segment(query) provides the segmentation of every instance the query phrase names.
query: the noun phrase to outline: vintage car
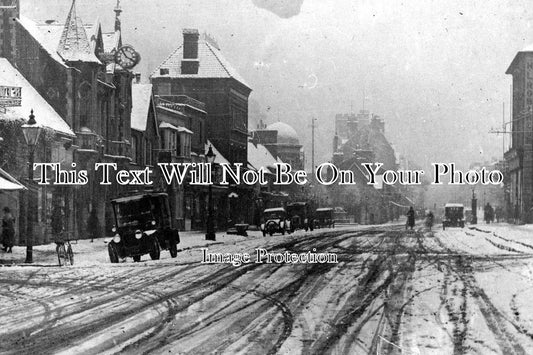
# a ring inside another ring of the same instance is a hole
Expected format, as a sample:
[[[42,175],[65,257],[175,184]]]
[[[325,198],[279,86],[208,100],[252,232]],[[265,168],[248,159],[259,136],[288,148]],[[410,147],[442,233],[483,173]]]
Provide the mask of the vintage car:
[[[287,213],[285,209],[281,207],[277,208],[273,208],[265,209],[263,213],[263,221],[264,221],[261,225],[261,231],[265,237],[267,233],[271,236],[275,233],[280,233],[283,235],[291,232],[291,225],[290,221],[287,217]]]
[[[447,203],[444,208],[444,217],[442,223],[444,231],[446,227],[459,227],[463,228],[465,224],[464,213],[464,208],[463,204],[455,203]]]
[[[177,256],[177,245],[180,241],[178,230],[171,226],[171,214],[167,193],[145,193],[126,197],[116,198],[111,201],[115,219],[115,225],[112,230],[114,236],[108,244],[108,250],[110,261],[116,263],[121,259],[132,257],[135,262],[140,262],[142,255],[149,254],[152,260],[160,259],[160,250],[168,250],[173,258]]]
[[[334,219],[334,210],[331,208],[319,208],[315,210],[315,215],[314,222],[315,228],[324,228],[328,227],[330,228],[334,227],[335,222]]]
[[[310,206],[310,204],[306,202],[294,202],[286,204],[287,213],[291,223],[291,232],[292,232],[298,229],[303,229],[306,231],[310,230],[312,231],[314,227],[314,224]]]

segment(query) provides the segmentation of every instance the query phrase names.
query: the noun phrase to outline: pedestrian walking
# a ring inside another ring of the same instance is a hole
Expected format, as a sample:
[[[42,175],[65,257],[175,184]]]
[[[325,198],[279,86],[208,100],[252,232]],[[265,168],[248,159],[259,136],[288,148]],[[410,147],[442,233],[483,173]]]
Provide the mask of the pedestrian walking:
[[[5,252],[12,253],[12,249],[14,242],[14,236],[15,232],[14,227],[15,220],[11,213],[9,207],[4,207],[3,211],[4,213],[2,220],[2,239],[3,249]]]

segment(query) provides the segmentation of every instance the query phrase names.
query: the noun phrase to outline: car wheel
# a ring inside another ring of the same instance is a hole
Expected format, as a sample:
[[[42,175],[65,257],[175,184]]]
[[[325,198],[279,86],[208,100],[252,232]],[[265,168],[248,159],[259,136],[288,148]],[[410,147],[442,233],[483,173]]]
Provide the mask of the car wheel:
[[[136,262],[140,262],[141,260],[141,255],[136,255],[134,256],[133,257],[133,261]]]
[[[118,252],[117,252],[115,244],[112,242],[111,241],[108,245],[108,252],[111,264],[112,263],[118,263],[119,261]]]
[[[160,258],[160,247],[156,237],[155,239],[154,237],[153,243],[152,250],[149,254],[152,260],[159,260]]]

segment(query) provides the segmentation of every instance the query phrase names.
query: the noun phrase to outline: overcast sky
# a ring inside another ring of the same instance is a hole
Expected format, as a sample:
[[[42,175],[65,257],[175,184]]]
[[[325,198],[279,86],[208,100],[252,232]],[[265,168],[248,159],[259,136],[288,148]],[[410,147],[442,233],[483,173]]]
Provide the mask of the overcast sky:
[[[518,50],[533,42],[531,4],[525,1],[383,0],[303,0],[301,5],[295,0],[160,0],[154,1],[122,0],[123,38],[137,48],[143,59],[138,69],[146,76],[181,43],[181,29],[193,27],[214,35],[227,58],[253,88],[252,99],[256,100],[268,116],[267,124],[280,120],[297,128],[310,160],[311,116],[319,118],[317,161],[330,160],[335,113],[358,111],[363,106],[386,120],[386,134],[397,151],[426,166],[433,161],[463,163],[486,160],[502,155],[502,137],[487,133],[491,127],[501,126],[503,101],[508,121],[510,80],[505,71]],[[36,20],[53,19],[65,20],[71,0],[21,0],[22,15]],[[77,0],[78,13],[85,23],[92,23],[98,15],[107,30],[112,30],[115,0]],[[263,8],[273,3],[273,11]]]

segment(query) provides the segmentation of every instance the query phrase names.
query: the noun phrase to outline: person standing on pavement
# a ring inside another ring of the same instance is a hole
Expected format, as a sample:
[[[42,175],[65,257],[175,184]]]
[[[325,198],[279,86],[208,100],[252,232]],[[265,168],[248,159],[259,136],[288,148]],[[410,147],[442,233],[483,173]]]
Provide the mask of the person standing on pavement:
[[[9,207],[4,207],[3,211],[4,213],[2,220],[2,237],[3,249],[5,252],[12,253],[12,249],[14,242],[14,235],[15,231],[14,228],[14,224],[15,220],[10,211]]]
[[[88,217],[87,224],[87,232],[92,242],[96,239],[100,237],[100,226],[97,214],[97,210],[93,207],[90,212],[89,219]]]
[[[412,206],[411,206],[407,213],[407,219],[406,230],[408,226],[412,230],[415,224],[415,212]]]

